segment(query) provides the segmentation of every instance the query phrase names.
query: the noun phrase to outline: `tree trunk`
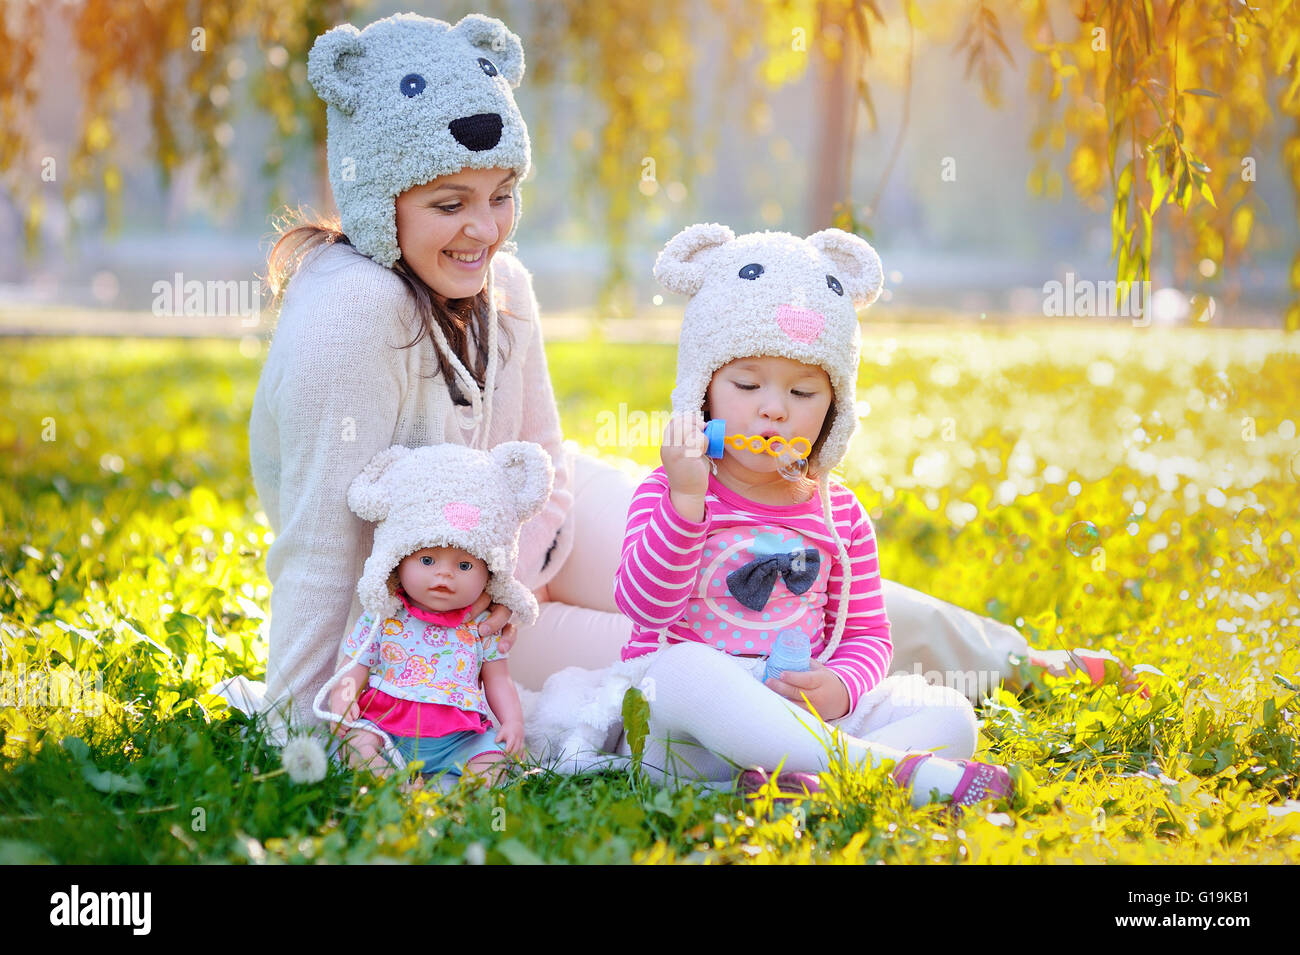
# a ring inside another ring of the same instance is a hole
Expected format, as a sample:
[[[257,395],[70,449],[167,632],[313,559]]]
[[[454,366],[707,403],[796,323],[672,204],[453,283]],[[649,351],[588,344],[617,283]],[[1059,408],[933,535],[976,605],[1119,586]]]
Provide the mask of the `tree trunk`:
[[[816,113],[816,128],[813,159],[810,169],[807,233],[831,226],[836,203],[850,199],[853,140],[857,103],[857,83],[862,61],[858,40],[848,20],[847,5],[839,0],[824,0],[819,6],[819,32],[809,51],[813,58]],[[826,40],[841,50],[836,60],[827,56],[823,45]]]

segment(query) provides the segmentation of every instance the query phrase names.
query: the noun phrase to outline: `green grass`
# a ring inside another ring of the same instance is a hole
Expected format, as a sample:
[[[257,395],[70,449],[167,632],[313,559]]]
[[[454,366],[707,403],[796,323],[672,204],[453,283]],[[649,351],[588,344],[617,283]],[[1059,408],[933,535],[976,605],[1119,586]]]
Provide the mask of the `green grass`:
[[[249,479],[246,426],[261,360],[233,343],[78,340],[8,341],[1,345],[0,492],[0,695],[27,675],[23,705],[0,707],[0,862],[522,861],[1300,862],[1296,785],[1300,599],[1293,536],[1300,507],[1300,343],[1277,333],[1029,327],[994,330],[936,327],[869,330],[859,393],[864,416],[844,473],[876,521],[886,575],[1023,628],[1038,646],[1101,646],[1166,673],[1149,702],[1065,679],[1016,695],[1000,689],[981,710],[987,758],[1017,766],[1018,792],[1009,810],[973,812],[954,824],[937,807],[914,811],[880,772],[830,772],[825,791],[793,807],[690,787],[667,792],[615,771],[572,779],[539,770],[498,791],[404,794],[393,784],[332,769],[319,783],[294,784],[256,727],[205,692],[220,677],[264,671],[265,553],[270,537]],[[644,469],[658,458],[654,446],[610,447],[600,414],[662,409],[670,392],[676,356],[670,347],[561,344],[547,348],[566,434],[584,447]],[[103,695],[74,693],[85,674],[102,678]]]

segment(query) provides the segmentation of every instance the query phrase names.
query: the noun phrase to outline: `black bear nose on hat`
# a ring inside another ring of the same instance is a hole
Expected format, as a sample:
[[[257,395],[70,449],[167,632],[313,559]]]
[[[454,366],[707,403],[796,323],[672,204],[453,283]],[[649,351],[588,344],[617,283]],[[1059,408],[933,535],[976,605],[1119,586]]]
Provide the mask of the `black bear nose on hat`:
[[[503,127],[503,122],[500,115],[495,113],[485,113],[456,119],[449,123],[449,129],[453,137],[462,145],[472,151],[483,151],[493,149],[499,143]]]

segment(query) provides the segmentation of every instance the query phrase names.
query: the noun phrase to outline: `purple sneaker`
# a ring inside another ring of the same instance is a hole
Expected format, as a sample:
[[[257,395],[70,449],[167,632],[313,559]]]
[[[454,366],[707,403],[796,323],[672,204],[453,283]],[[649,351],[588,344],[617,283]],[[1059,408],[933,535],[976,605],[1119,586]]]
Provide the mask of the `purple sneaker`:
[[[963,810],[987,799],[1006,799],[1014,792],[1014,784],[1006,767],[994,764],[957,759],[956,764],[963,767],[963,773],[952,795],[949,811],[959,816]],[[910,755],[899,761],[893,773],[895,781],[903,788],[909,787],[916,769],[934,754],[924,753]]]
[[[1004,800],[1010,797],[1014,790],[1014,784],[1006,767],[996,764],[959,760],[957,764],[965,767],[960,781],[953,794],[953,811],[957,813],[986,799]]]
[[[774,778],[782,799],[792,799],[822,791],[818,774],[805,772],[781,772]],[[737,791],[746,794],[754,794],[766,785],[772,777],[768,771],[760,768],[753,768],[742,771],[737,782]]]

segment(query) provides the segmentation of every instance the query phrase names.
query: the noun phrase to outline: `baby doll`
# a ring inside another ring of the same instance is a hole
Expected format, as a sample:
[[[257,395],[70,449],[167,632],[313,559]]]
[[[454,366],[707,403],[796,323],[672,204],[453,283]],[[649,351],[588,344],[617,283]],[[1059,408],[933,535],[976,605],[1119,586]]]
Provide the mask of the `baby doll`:
[[[496,636],[481,638],[476,627],[487,613],[471,613],[482,594],[513,611],[520,623],[531,624],[539,614],[535,597],[514,577],[520,525],[539,511],[550,494],[553,475],[549,457],[541,447],[527,442],[507,442],[488,453],[452,444],[412,449],[396,445],[378,454],[350,485],[348,504],[360,518],[377,522],[373,547],[357,589],[364,612],[341,645],[346,664],[322,687],[313,704],[317,716],[338,726],[362,763],[381,753],[397,770],[418,759],[424,775],[473,773],[497,781],[508,757],[524,753],[522,707]],[[501,724],[493,728],[488,707]]]

